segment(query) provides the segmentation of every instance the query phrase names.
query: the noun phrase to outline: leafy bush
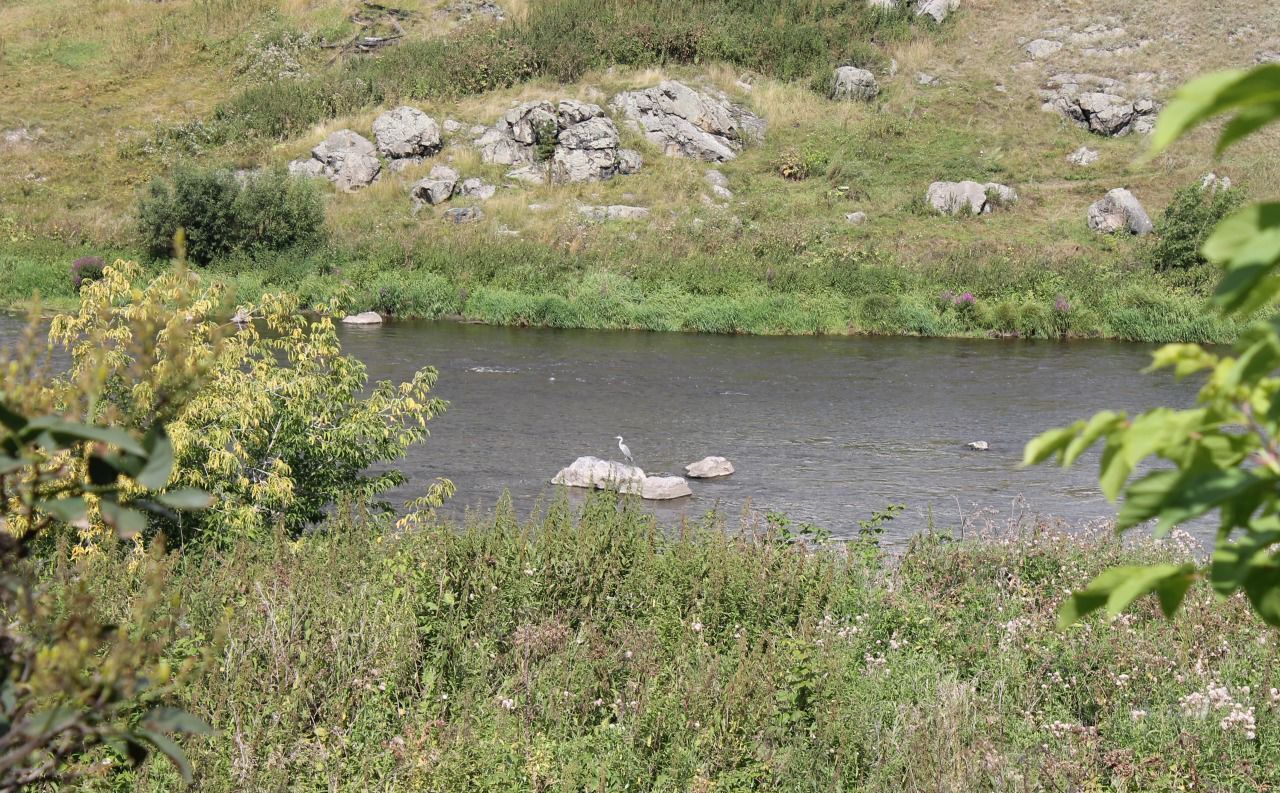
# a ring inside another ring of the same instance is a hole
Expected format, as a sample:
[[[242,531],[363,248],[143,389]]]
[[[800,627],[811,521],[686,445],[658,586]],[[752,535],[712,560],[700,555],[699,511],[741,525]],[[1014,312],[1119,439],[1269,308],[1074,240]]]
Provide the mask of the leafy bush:
[[[85,283],[96,280],[101,277],[105,266],[104,260],[97,256],[85,256],[75,260],[70,268],[70,272],[73,288],[78,292]]]
[[[153,257],[162,258],[173,252],[175,236],[181,228],[185,239],[185,256],[194,262],[204,265],[237,251],[265,250],[278,251],[313,241],[319,237],[323,223],[323,210],[318,191],[309,181],[291,176],[281,169],[253,175],[242,180],[228,169],[177,168],[171,181],[155,180],[140,200],[138,213],[139,227],[148,251]]]
[[[180,271],[165,274],[138,290],[131,283],[141,274],[136,266],[121,262],[85,288],[78,313],[56,317],[50,339],[70,349],[72,361],[69,380],[102,375],[109,384],[99,401],[125,424],[145,432],[163,414],[173,440],[174,484],[203,489],[216,496],[215,507],[197,516],[152,518],[151,527],[184,544],[226,544],[242,538],[259,538],[278,528],[295,537],[335,504],[377,510],[385,507],[379,496],[404,480],[399,471],[367,469],[399,459],[408,447],[426,437],[426,422],[444,409],[444,403],[429,396],[436,372],[425,367],[406,383],[378,382],[369,390],[364,365],[341,352],[333,322],[325,311],[318,319],[304,315],[296,298],[268,296],[247,311],[261,320],[224,339],[219,337],[228,310],[215,290],[192,296],[189,275]],[[140,315],[161,324],[147,332],[168,338],[180,326],[186,343],[142,357],[130,353],[140,340],[129,320]],[[166,383],[182,384],[195,379],[203,384],[175,399]],[[114,344],[108,349],[98,339],[111,338]]]
[[[1158,271],[1190,268],[1207,263],[1200,250],[1209,234],[1219,222],[1243,203],[1244,197],[1239,189],[1202,188],[1197,182],[1178,190],[1171,201],[1155,224],[1155,237],[1143,253],[1146,261]]]

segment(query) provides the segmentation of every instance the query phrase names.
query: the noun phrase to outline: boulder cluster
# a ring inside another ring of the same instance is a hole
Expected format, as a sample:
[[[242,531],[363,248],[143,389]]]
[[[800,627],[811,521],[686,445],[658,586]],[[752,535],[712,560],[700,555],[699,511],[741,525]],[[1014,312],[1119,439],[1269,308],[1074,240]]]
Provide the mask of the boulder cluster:
[[[635,173],[642,167],[642,160],[638,152],[620,147],[619,131],[613,122],[598,105],[565,99],[555,105],[545,100],[524,103],[509,110],[476,141],[484,162],[518,167],[507,176],[521,181],[567,183],[608,180],[616,175]]]
[[[312,150],[309,157],[292,161],[288,166],[291,173],[305,176],[328,178],[338,189],[350,192],[368,186],[380,177],[383,167],[382,158],[386,158],[388,170],[397,171],[420,162],[440,151],[442,144],[440,128],[434,120],[416,108],[401,106],[382,114],[372,123],[376,145],[355,131],[345,129],[334,132]]]
[[[409,190],[416,206],[440,204],[457,196],[483,201],[493,197],[496,193],[496,187],[476,177],[463,179],[457,170],[446,165],[438,164],[432,168],[428,175],[414,183]]]
[[[560,470],[551,480],[552,484],[591,489],[607,489],[630,495],[638,495],[647,500],[670,500],[693,495],[685,477],[647,474],[639,467],[631,464],[588,456],[578,457],[570,466]],[[686,466],[686,473],[689,478],[717,478],[734,474],[734,467],[730,461],[721,456],[710,456]]]
[[[1055,112],[1096,134],[1108,137],[1124,136],[1134,132],[1146,134],[1153,129],[1160,106],[1151,96],[1132,96],[1120,81],[1095,75],[1065,73],[1052,76],[1041,93],[1042,109],[1048,112]]]
[[[887,12],[896,11],[904,5],[910,4],[914,5],[914,13],[918,16],[928,16],[940,23],[944,21],[950,13],[956,10],[960,4],[960,0],[867,0],[867,5],[871,8]]]

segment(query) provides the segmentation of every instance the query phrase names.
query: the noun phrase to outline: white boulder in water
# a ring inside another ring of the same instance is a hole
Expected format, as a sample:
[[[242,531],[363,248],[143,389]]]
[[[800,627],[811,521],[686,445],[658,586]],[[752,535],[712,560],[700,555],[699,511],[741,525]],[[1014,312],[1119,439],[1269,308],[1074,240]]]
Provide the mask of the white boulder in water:
[[[688,476],[692,478],[710,478],[726,476],[733,474],[735,470],[731,462],[722,456],[708,456],[694,463],[687,465],[685,469]]]
[[[670,500],[693,495],[684,477],[674,476],[649,476],[643,480],[641,494],[643,499],[650,500]]]
[[[383,319],[376,311],[367,311],[358,314],[345,316],[342,320],[342,323],[348,325],[375,325],[383,323]]]
[[[966,448],[976,451],[988,451],[990,447],[988,442],[979,440],[981,441],[976,441],[966,444]]]
[[[636,466],[614,461],[605,460],[592,456],[584,456],[576,459],[574,463],[558,472],[550,483],[564,486],[597,489],[609,489],[628,494],[641,494],[646,477],[644,471]]]

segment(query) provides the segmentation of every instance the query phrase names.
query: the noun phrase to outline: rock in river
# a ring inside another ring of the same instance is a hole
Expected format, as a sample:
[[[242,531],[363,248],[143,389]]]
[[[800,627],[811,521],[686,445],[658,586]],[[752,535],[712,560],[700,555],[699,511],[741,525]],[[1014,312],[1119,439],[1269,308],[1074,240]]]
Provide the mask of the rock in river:
[[[677,476],[650,476],[643,479],[641,494],[645,500],[670,500],[683,497],[691,496],[692,492],[684,478]]]
[[[358,314],[345,316],[342,320],[342,323],[348,325],[375,325],[383,323],[383,319],[376,311],[367,311]]]
[[[621,462],[604,460],[593,456],[584,456],[576,459],[574,463],[558,472],[550,483],[575,487],[601,489],[611,489],[628,494],[641,494],[646,477],[644,471],[638,467]]]
[[[734,473],[735,469],[731,462],[722,456],[708,456],[694,463],[687,465],[685,471],[690,478],[709,478],[726,476]]]

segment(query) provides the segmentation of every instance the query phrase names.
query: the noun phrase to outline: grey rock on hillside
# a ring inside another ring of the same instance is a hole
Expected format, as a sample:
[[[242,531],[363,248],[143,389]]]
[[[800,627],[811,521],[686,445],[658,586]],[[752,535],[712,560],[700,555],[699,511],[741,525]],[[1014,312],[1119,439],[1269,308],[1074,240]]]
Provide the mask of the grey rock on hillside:
[[[450,199],[454,193],[460,177],[459,173],[453,168],[443,165],[436,165],[431,170],[428,176],[414,183],[410,189],[410,193],[417,205],[437,205]]]
[[[1041,91],[1042,109],[1048,112],[1055,112],[1099,135],[1110,137],[1123,136],[1134,132],[1147,134],[1152,130],[1160,107],[1154,100],[1147,96],[1132,97],[1118,80],[1089,74],[1059,74],[1050,78],[1045,89]]]
[[[372,126],[379,153],[390,159],[415,158],[427,157],[439,151],[441,146],[441,130],[436,121],[415,107],[401,106],[379,115]]]
[[[295,160],[288,165],[290,173],[307,176],[325,176],[339,189],[350,192],[367,186],[375,181],[381,170],[381,165],[372,142],[353,131],[344,129],[333,133],[322,142],[313,148],[309,159]]]
[[[614,123],[598,105],[563,99],[557,106],[544,100],[521,104],[508,111],[476,141],[484,161],[495,164],[517,166],[510,177],[522,181],[544,181],[548,178],[559,183],[598,181],[608,179],[615,175],[633,173],[640,168],[641,160],[637,153],[621,148],[619,133]]]
[[[1116,188],[1109,191],[1104,198],[1092,204],[1087,211],[1087,222],[1090,229],[1099,233],[1115,233],[1125,229],[1132,234],[1141,236],[1150,233],[1153,229],[1152,221],[1136,198],[1128,189]]]
[[[929,16],[939,23],[943,22],[951,12],[957,10],[960,4],[960,0],[917,0],[915,12],[917,16]]]
[[[743,107],[733,103],[722,93],[697,91],[677,81],[664,81],[657,86],[642,90],[618,93],[610,104],[627,119],[628,123],[641,132],[667,155],[718,162],[734,159],[747,142],[760,140],[764,135],[765,121]]]
[[[926,196],[927,201],[933,209],[940,213],[954,216],[966,213],[976,215],[991,213],[995,208],[1014,203],[1018,200],[1017,192],[1008,186],[996,183],[979,183],[969,180],[958,182],[934,182],[929,186]]]
[[[850,66],[842,66],[834,70],[833,81],[832,99],[842,100],[871,101],[879,94],[879,86],[874,76],[870,71]]]

